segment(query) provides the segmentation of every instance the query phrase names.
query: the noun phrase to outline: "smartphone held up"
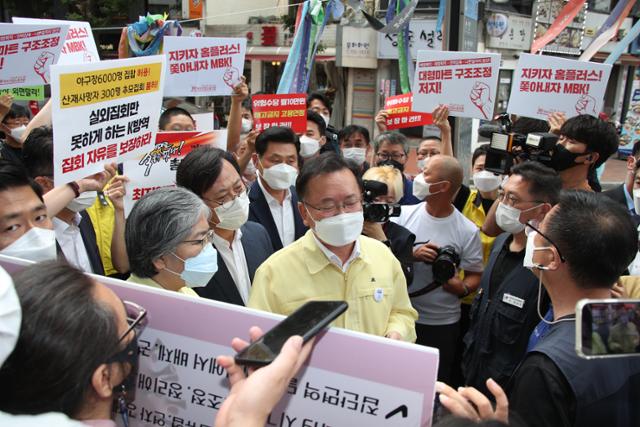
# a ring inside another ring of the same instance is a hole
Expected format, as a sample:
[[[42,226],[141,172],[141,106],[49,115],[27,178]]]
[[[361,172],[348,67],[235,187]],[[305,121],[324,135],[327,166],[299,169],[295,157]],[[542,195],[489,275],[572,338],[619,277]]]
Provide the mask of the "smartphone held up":
[[[266,333],[259,339],[251,344],[235,356],[235,362],[239,364],[258,367],[268,365],[277,357],[286,341],[292,336],[300,335],[305,343],[311,339],[334,320],[347,310],[348,304],[344,301],[310,301],[302,306]]]
[[[579,356],[589,359],[597,358],[640,356],[640,300],[605,299],[601,300],[590,300],[586,299],[580,301],[576,307],[576,351]]]

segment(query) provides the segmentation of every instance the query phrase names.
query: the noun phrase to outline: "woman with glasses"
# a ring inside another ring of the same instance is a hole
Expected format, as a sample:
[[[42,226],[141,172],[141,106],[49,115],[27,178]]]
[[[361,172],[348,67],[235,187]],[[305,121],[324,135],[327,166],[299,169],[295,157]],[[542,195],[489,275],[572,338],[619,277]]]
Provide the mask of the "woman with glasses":
[[[210,210],[195,194],[183,188],[160,188],[144,196],[136,203],[127,220],[125,231],[125,240],[130,263],[131,275],[128,281],[177,292],[197,297],[192,288],[203,287],[207,285],[218,269],[218,255],[211,244],[213,233],[209,226]]]
[[[123,407],[132,395],[137,363],[137,337],[146,323],[146,311],[136,304],[120,300],[110,289],[66,264],[50,262],[30,266],[14,277],[15,287],[22,310],[22,323],[17,343],[14,350],[0,369],[0,410],[12,414],[39,414],[49,412],[61,412],[88,425],[104,425],[104,420],[111,420],[114,399]]]

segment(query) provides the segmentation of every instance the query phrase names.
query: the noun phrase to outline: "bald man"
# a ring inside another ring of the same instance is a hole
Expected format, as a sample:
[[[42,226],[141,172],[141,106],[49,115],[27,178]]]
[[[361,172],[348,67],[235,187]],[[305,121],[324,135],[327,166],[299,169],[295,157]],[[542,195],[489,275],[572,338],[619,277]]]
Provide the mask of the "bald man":
[[[441,382],[454,381],[460,377],[458,373],[460,368],[457,355],[461,338],[460,327],[460,300],[478,288],[483,267],[482,250],[478,227],[454,208],[452,202],[463,181],[463,171],[457,159],[449,156],[435,155],[427,162],[422,174],[416,176],[413,186],[413,195],[423,202],[417,205],[403,206],[401,215],[393,220],[416,235],[416,245],[414,249],[414,278],[409,290],[413,307],[418,311],[419,317],[416,324],[417,343],[437,348],[441,351],[438,377]],[[457,274],[450,278],[443,279],[434,277],[432,266],[439,253],[445,247],[452,248],[459,257],[456,267]],[[460,272],[464,272],[464,279],[460,279]]]

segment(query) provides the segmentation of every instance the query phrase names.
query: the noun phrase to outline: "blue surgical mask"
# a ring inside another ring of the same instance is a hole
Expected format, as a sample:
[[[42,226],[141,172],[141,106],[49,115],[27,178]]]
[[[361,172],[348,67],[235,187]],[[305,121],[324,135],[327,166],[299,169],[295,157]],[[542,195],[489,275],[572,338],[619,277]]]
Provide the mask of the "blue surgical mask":
[[[177,258],[184,262],[184,270],[179,275],[184,281],[189,288],[205,287],[218,270],[217,259],[217,253],[211,244],[207,244],[197,256],[189,258],[185,260],[174,253],[171,253]],[[178,274],[168,269],[165,269],[171,273]]]

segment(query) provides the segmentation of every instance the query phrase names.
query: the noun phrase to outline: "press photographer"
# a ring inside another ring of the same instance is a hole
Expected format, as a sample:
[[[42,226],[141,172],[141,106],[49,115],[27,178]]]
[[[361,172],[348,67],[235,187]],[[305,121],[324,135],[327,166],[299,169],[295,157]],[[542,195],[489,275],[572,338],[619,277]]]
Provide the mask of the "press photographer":
[[[413,281],[413,248],[415,240],[415,235],[405,228],[390,221],[390,217],[396,217],[400,215],[400,206],[398,202],[403,194],[403,182],[402,173],[397,169],[391,166],[379,166],[368,169],[363,176],[364,197],[363,212],[365,221],[362,234],[383,242],[389,247],[396,258],[400,261],[404,275],[408,285]]]

